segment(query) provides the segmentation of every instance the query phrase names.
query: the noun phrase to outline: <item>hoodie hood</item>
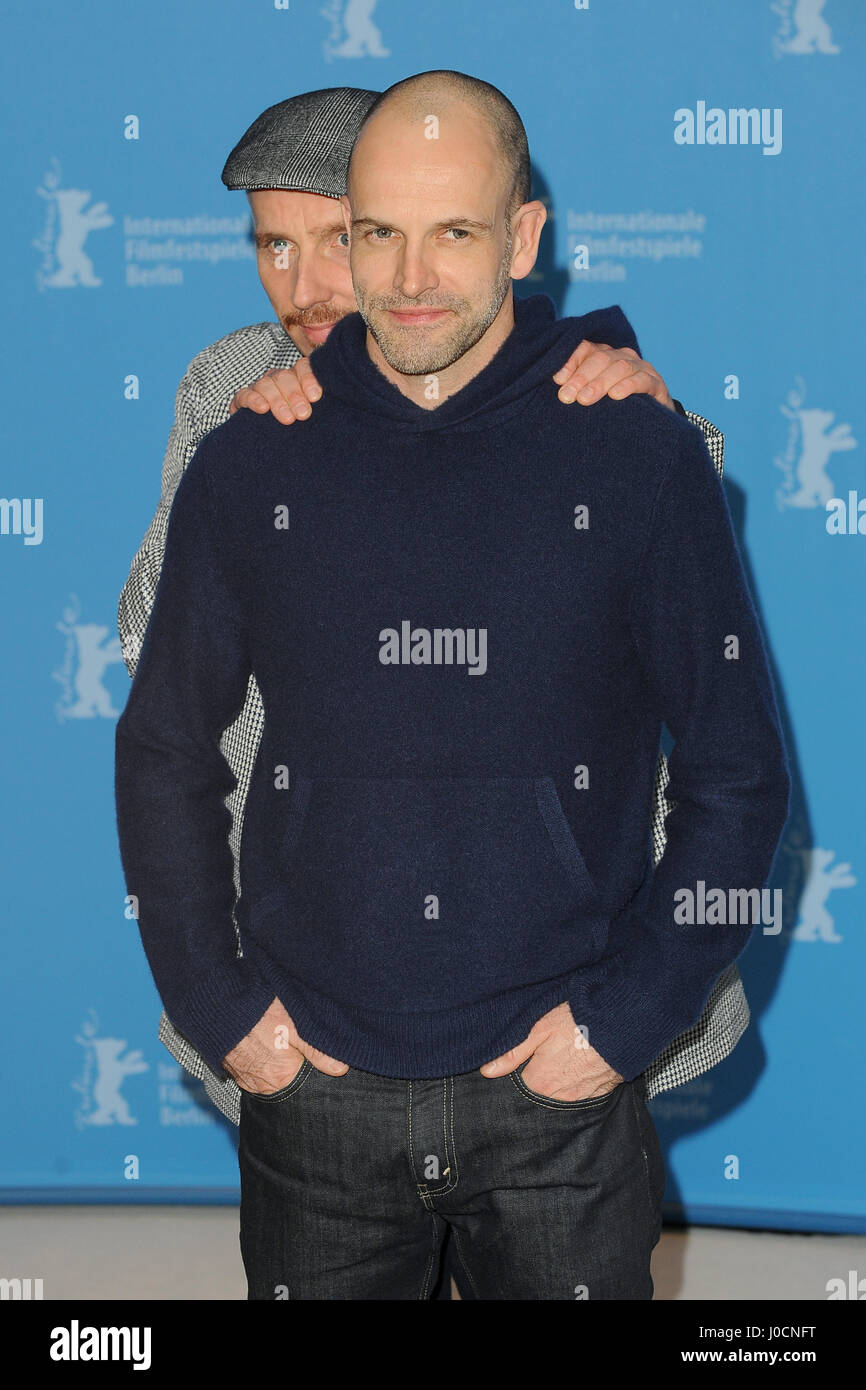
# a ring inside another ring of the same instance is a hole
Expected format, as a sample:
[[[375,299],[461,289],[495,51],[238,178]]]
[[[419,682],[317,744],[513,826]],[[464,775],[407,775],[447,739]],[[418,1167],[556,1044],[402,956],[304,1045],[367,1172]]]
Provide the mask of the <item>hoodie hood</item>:
[[[326,342],[311,355],[310,363],[324,390],[357,409],[372,413],[393,427],[421,433],[443,429],[486,429],[518,410],[525,398],[546,383],[555,388],[552,378],[583,339],[640,351],[634,331],[619,305],[592,311],[586,315],[556,320],[554,302],[544,293],[522,299],[514,297],[515,327],[489,363],[465,386],[434,409],[426,409],[409,400],[373,363],[366,349],[366,326],[359,312],[347,316],[335,325]]]

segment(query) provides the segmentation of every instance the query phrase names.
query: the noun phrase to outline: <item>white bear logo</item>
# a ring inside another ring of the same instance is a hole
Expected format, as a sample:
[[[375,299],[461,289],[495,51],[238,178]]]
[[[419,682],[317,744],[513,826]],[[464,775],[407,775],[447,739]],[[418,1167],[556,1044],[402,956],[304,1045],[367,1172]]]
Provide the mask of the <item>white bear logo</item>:
[[[390,50],[383,46],[381,33],[372,18],[378,0],[347,0],[341,16],[338,4],[321,13],[331,20],[331,39],[325,45],[325,55],[328,60],[332,57],[347,58],[372,57],[382,58],[390,55]],[[344,36],[341,43],[333,42],[339,34],[341,23]]]
[[[39,272],[39,288],[99,287],[103,282],[95,273],[93,263],[84,250],[84,244],[90,232],[112,226],[115,219],[109,214],[105,201],[87,206],[92,195],[89,191],[77,189],[62,189],[51,186],[53,179],[46,178],[47,187],[40,187],[37,191],[43,198],[52,202],[59,217],[59,226],[50,251],[56,266],[50,273]]]
[[[108,625],[79,622],[80,605],[73,595],[72,603],[63,612],[64,621],[56,623],[58,630],[67,636],[67,647],[64,663],[52,675],[64,688],[64,701],[55,706],[57,717],[62,720],[73,718],[83,719],[97,717],[116,718],[121,711],[113,706],[111,694],[103,682],[103,676],[108,666],[123,661],[123,654],[119,636],[110,636]]]
[[[131,1113],[127,1102],[120,1092],[120,1086],[127,1076],[142,1073],[150,1069],[144,1060],[140,1049],[125,1051],[128,1043],[123,1039],[98,1036],[98,1022],[92,1009],[89,1018],[82,1028],[82,1036],[76,1034],[76,1041],[87,1049],[83,1079],[72,1084],[85,1101],[76,1114],[78,1126],[88,1125],[107,1126],[115,1123],[128,1126],[139,1123]]]
[[[806,883],[800,902],[800,917],[791,939],[803,942],[823,941],[830,943],[838,943],[844,938],[835,931],[835,921],[825,906],[829,894],[836,889],[856,885],[857,880],[851,872],[851,863],[843,862],[830,866],[835,856],[835,851],[815,847],[811,850],[800,851],[806,863],[807,873]]]
[[[783,0],[771,7],[782,17],[782,24],[773,44],[776,56],[787,54],[799,55],[815,53],[837,54],[841,51],[833,42],[830,26],[822,15],[827,0],[796,0],[791,14],[790,0]]]
[[[802,379],[798,378],[798,390],[789,392],[788,404],[780,407],[781,412],[792,422],[785,454],[776,458],[775,463],[786,475],[785,485],[775,494],[779,508],[823,508],[829,499],[838,493],[827,471],[827,464],[833,454],[853,449],[858,446],[848,423],[833,424],[836,413],[818,408],[804,408],[805,390]]]

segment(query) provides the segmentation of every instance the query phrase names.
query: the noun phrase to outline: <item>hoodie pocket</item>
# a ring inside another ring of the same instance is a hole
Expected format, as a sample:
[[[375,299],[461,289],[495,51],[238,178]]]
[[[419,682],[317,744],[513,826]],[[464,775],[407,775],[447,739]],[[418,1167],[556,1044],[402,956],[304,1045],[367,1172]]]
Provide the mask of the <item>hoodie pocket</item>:
[[[606,938],[606,920],[582,855],[563,810],[552,778],[308,778],[297,774],[283,807],[276,874],[280,884],[262,900],[254,914],[254,929],[262,943],[290,973],[328,994],[330,982],[344,996],[347,986],[361,1007],[388,1009],[441,1009],[444,996],[452,1004],[477,1002],[513,989],[553,980],[599,958]]]

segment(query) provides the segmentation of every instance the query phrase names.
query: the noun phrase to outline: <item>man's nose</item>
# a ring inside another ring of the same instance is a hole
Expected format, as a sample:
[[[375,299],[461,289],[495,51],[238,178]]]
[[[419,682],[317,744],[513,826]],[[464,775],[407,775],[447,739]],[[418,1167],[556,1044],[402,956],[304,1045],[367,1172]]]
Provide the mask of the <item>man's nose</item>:
[[[296,280],[292,297],[297,309],[307,309],[335,298],[338,287],[332,283],[326,268],[318,257],[311,255],[306,257],[302,255],[299,259]]]
[[[407,242],[399,258],[393,287],[410,298],[415,298],[435,288],[438,284],[438,277],[422,244]]]

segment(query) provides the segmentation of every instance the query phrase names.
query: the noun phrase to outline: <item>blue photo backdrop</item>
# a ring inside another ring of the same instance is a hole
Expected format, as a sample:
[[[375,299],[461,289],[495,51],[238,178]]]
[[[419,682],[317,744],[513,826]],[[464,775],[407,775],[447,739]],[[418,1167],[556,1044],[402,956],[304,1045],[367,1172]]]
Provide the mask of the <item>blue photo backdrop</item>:
[[[2,266],[5,330],[2,492],[3,894],[4,1108],[0,1184],[5,1201],[237,1201],[236,1134],[156,1039],[159,1006],[133,921],[126,916],[112,805],[114,726],[130,688],[116,629],[117,598],[155,506],[176,385],[191,357],[231,329],[273,316],[256,277],[244,194],[226,192],[218,178],[227,153],[260,109],[296,93],[335,84],[381,89],[409,73],[446,66],[496,83],[521,110],[531,142],[536,192],[551,210],[541,260],[525,291],[546,290],[564,315],[619,303],[673,394],[726,433],[726,487],[769,645],[794,775],[794,800],[773,883],[785,895],[782,931],[758,935],[741,961],[753,1022],[732,1056],[702,1078],[653,1102],[669,1171],[669,1213],[712,1223],[836,1230],[866,1230],[863,996],[866,892],[864,668],[866,509],[862,364],[855,333],[864,320],[863,239],[866,10],[860,0],[661,0],[652,6],[631,0],[438,0],[433,7],[396,0],[91,0],[75,7],[6,0],[2,95],[7,136]]]

